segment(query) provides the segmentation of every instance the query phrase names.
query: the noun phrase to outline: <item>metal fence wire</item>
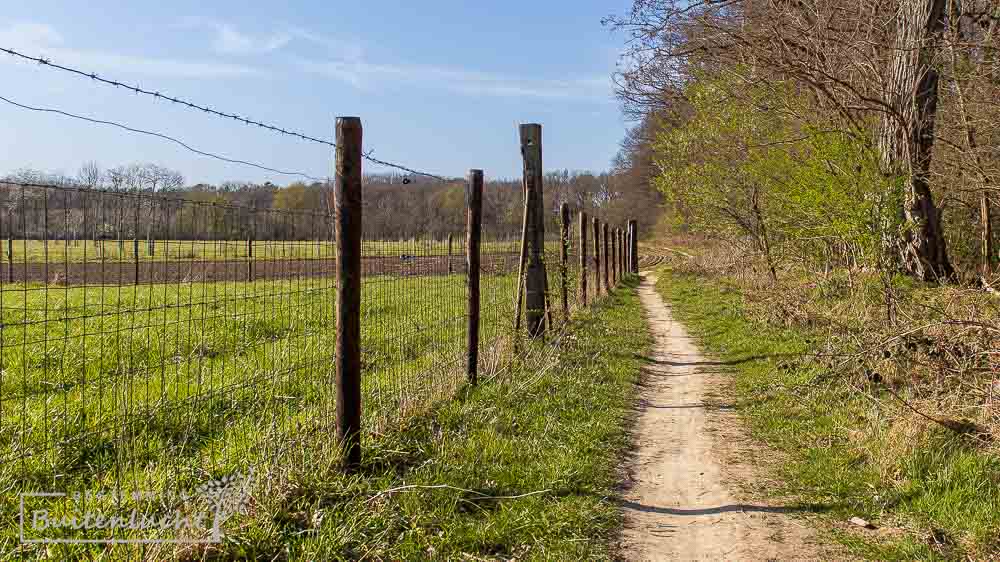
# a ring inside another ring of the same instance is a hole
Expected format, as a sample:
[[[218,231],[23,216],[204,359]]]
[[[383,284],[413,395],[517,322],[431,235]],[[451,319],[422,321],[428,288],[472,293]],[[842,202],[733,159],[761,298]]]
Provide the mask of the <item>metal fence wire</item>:
[[[248,208],[217,201],[210,193],[165,194],[105,191],[78,187],[0,182],[0,236],[3,246],[0,291],[0,488],[14,493],[106,489],[127,492],[192,488],[211,477],[255,468],[260,479],[272,467],[336,454],[334,361],[337,256],[332,212]],[[466,231],[457,225],[420,238],[390,239],[374,227],[364,231],[362,246],[361,352],[364,440],[375,439],[405,419],[452,395],[466,382],[467,294]],[[479,380],[487,383],[502,376],[532,342],[514,328],[521,240],[518,226],[487,221],[481,236]],[[573,311],[580,307],[581,252],[578,216],[569,221],[565,266],[562,257],[561,214],[553,212],[546,225],[545,256],[548,291],[546,315],[550,339],[556,339]],[[6,501],[0,509],[0,527],[18,529],[19,505]],[[591,271],[591,303],[598,294],[596,271]],[[10,547],[14,536],[0,538]],[[450,222],[462,226],[464,215]]]
[[[39,528],[23,525],[22,515],[44,507],[56,517],[70,515],[61,499],[72,498],[81,511],[161,513],[195,508],[185,502],[218,499],[236,475],[256,474],[247,493],[260,497],[275,484],[358,456],[359,438],[370,443],[472,382],[504,384],[517,362],[555,356],[572,312],[607,295],[605,229],[543,202],[540,124],[521,125],[526,192],[532,195],[532,229],[543,226],[546,237],[534,236],[533,257],[543,256],[545,280],[544,334],[529,340],[522,303],[524,248],[521,222],[483,204],[479,271],[468,271],[466,217],[459,205],[436,204],[418,211],[389,187],[367,185],[364,204],[402,212],[434,212],[437,216],[418,232],[404,232],[392,225],[392,211],[337,240],[345,225],[342,203],[363,215],[361,161],[439,183],[445,202],[458,200],[462,188],[447,178],[379,158],[362,149],[360,118],[337,118],[337,143],[264,121],[1,47],[10,58],[204,114],[334,150],[337,169],[335,187],[314,176],[200,150],[168,134],[53,108],[28,105],[0,96],[0,102],[37,114],[56,115],[173,143],[199,156],[316,181],[323,195],[309,209],[241,207],[212,191],[105,191],[90,187],[0,181],[0,490],[21,500],[0,502],[0,558],[48,558],[51,541],[90,541],[99,545],[128,543],[135,558],[160,559],[178,554],[159,543],[205,542],[204,529],[115,527],[111,529]],[[533,262],[531,315],[538,330],[538,266]],[[630,224],[629,264],[635,264],[635,223]],[[472,349],[478,349],[478,378],[470,378]],[[476,303],[473,278],[479,280],[478,321],[471,312]],[[361,335],[337,325],[347,316]],[[360,354],[360,405],[355,395]],[[475,348],[469,325],[480,334]],[[332,191],[350,196],[334,201]]]

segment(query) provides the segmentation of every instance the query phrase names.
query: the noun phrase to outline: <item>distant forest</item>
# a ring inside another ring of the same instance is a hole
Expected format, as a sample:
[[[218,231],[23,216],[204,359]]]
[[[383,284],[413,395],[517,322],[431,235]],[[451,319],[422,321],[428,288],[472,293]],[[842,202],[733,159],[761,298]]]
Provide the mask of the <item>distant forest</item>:
[[[241,239],[251,236],[261,239],[306,239],[328,237],[330,225],[309,216],[333,212],[332,186],[324,182],[279,184],[230,181],[219,184],[189,183],[182,173],[156,164],[135,164],[105,169],[92,161],[83,165],[74,177],[24,168],[4,177],[7,181],[80,188],[59,193],[54,189],[22,189],[9,185],[0,186],[0,233],[5,237],[42,239],[115,238]],[[392,240],[418,238],[442,239],[465,231],[465,178],[444,181],[400,174],[372,174],[365,176],[364,228],[367,239]],[[651,228],[657,219],[662,196],[649,185],[646,169],[635,165],[643,159],[627,138],[610,171],[601,173],[560,171],[546,173],[544,186],[550,233],[555,235],[561,203],[566,202],[575,216],[581,210],[613,225],[622,225],[632,217],[644,228]],[[483,226],[485,239],[519,236],[523,210],[521,179],[493,179],[484,186]],[[89,189],[104,190],[104,194],[90,193]]]

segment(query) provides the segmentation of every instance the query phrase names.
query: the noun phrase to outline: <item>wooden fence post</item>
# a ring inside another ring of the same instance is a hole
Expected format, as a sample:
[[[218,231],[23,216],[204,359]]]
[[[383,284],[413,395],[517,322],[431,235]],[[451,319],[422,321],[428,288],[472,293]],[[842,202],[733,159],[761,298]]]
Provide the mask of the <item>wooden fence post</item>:
[[[630,254],[631,262],[630,267],[633,274],[639,274],[638,247],[637,241],[638,237],[637,226],[637,221],[633,219],[629,221],[630,229],[632,233]]]
[[[14,279],[13,249],[13,237],[9,237],[7,241],[7,249],[8,271],[8,281],[13,283]]]
[[[605,289],[605,293],[610,293],[609,272],[609,264],[610,260],[609,247],[609,241],[608,237],[609,231],[609,227],[607,223],[603,223],[602,227],[603,247],[603,254],[604,258],[603,267],[603,280]]]
[[[561,300],[564,321],[568,320],[569,316],[568,287],[568,269],[570,238],[570,213],[568,204],[565,202],[561,204],[560,213],[561,220],[560,247],[560,282]]]
[[[632,246],[631,242],[632,238],[632,233],[631,224],[627,222],[626,231],[626,272],[631,274],[631,256]]]
[[[335,204],[337,251],[337,325],[335,354],[336,368],[337,436],[343,450],[345,464],[348,470],[358,468],[361,458],[361,382],[360,337],[362,202],[362,123],[357,117],[339,117],[336,121]]]
[[[594,238],[594,254],[595,288],[594,293],[596,297],[601,295],[601,262],[600,239],[601,230],[600,229],[600,222],[598,218],[594,217],[592,222],[592,226]]]
[[[525,301],[526,307],[526,325],[529,337],[535,338],[544,334],[545,326],[544,319],[546,308],[546,275],[544,261],[544,213],[542,171],[542,133],[540,124],[521,124],[520,129],[520,141],[524,167],[523,172],[524,191],[528,207],[526,232],[529,245],[526,279]]]
[[[588,284],[587,277],[588,273],[587,269],[587,232],[588,222],[586,213],[582,211],[579,214],[579,228],[580,268],[579,277],[581,306],[587,307],[588,298],[587,291]]]
[[[618,262],[617,239],[617,228],[611,228],[610,233],[611,255],[610,253],[611,261],[611,280],[613,288],[618,286]]]
[[[468,313],[467,338],[467,376],[470,384],[476,385],[478,381],[479,334],[480,312],[480,257],[482,209],[483,171],[474,169],[469,172],[466,190],[467,211],[466,232],[466,246]]]
[[[254,281],[253,262],[253,249],[254,239],[251,237],[247,239],[247,271],[246,275],[248,283]]]
[[[134,271],[134,284],[139,286],[139,239],[134,237],[133,242]]]
[[[447,267],[447,271],[449,275],[453,274],[453,266],[452,262],[453,248],[453,235],[449,233],[447,244],[447,261],[448,259]]]
[[[617,241],[619,250],[619,265],[620,279],[624,279],[625,275],[625,244],[624,246],[625,234],[624,229],[618,228],[618,237]]]

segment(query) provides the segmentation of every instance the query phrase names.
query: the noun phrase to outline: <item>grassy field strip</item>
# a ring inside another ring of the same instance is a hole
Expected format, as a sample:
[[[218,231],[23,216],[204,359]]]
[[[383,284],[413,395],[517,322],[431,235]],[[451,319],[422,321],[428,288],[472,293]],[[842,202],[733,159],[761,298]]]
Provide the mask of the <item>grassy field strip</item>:
[[[77,263],[105,261],[109,263],[134,261],[135,247],[133,240],[39,240],[13,239],[13,263]],[[144,262],[175,261],[212,261],[245,260],[249,257],[247,240],[150,240],[140,239],[138,244],[139,260]],[[254,240],[252,251],[254,260],[313,259],[331,259],[336,257],[335,243],[331,240],[282,241],[278,240]],[[366,257],[439,256],[448,255],[447,239],[441,240],[394,240],[390,241],[364,240],[362,244],[362,255]],[[495,253],[517,253],[518,243],[507,241],[482,241],[481,252],[485,255]],[[464,233],[458,233],[453,238],[452,254],[457,258],[464,258]],[[7,263],[8,241],[3,241],[3,263]],[[549,247],[557,250],[558,242],[548,242]]]
[[[426,408],[463,386],[464,280],[442,276],[373,284],[366,293],[364,341],[366,420],[376,431],[366,435],[366,471],[361,477],[346,478],[337,473],[332,423],[334,398],[330,369],[332,288],[307,289],[305,280],[278,306],[264,307],[259,299],[229,298],[256,289],[281,294],[281,283],[193,285],[177,293],[132,286],[104,292],[78,290],[54,291],[83,309],[101,302],[120,311],[118,321],[140,327],[129,332],[84,319],[68,319],[65,307],[38,305],[14,314],[3,333],[3,441],[16,452],[35,447],[42,452],[1,464],[0,485],[10,488],[111,488],[125,491],[169,488],[256,466],[268,479],[253,513],[234,525],[224,549],[232,556],[273,555],[290,547],[305,556],[348,559],[371,549],[391,558],[431,555],[437,551],[492,553],[523,551],[544,559],[554,553],[601,553],[618,522],[617,508],[607,500],[616,481],[614,468],[625,439],[622,424],[647,339],[633,294],[623,291],[594,311],[582,311],[577,332],[565,337],[558,356],[534,343],[521,354],[523,365],[457,401],[446,401],[433,413]],[[496,512],[472,499],[441,493],[374,496],[382,489],[429,480],[490,493],[543,485],[554,490],[548,497],[525,496]],[[16,324],[33,316],[63,327],[54,346],[23,348],[25,338],[46,340],[43,323]],[[513,295],[513,276],[484,277],[484,295]],[[484,333],[502,333],[509,316],[484,314]],[[0,525],[16,530],[16,506],[5,504]],[[17,543],[11,534],[0,537],[0,554],[10,554]],[[402,418],[404,429],[384,433],[377,423]],[[75,546],[48,552],[79,558],[86,550]],[[189,300],[195,304],[154,311],[157,304]],[[205,301],[206,292],[220,296],[220,311]],[[67,379],[44,393],[56,373]],[[6,312],[26,303],[11,299],[2,309]],[[454,533],[430,532],[443,526],[453,526]],[[303,509],[323,516],[300,519]]]
[[[779,468],[782,486],[769,492],[793,497],[830,515],[831,524],[859,516],[886,529],[880,533],[864,533],[837,523],[829,531],[861,557],[879,559],[989,559],[1000,550],[1000,460],[933,424],[909,428],[906,439],[888,425],[886,416],[871,400],[830,375],[827,367],[806,357],[821,336],[802,329],[781,329],[749,320],[741,313],[742,299],[735,287],[701,277],[671,273],[665,268],[656,287],[672,305],[676,315],[703,343],[706,350],[731,363],[738,407],[749,422],[753,434],[787,454],[788,462]],[[880,407],[900,407],[889,398]]]
[[[193,479],[201,468],[241,460],[262,463],[278,442],[288,442],[290,434],[309,427],[330,429],[335,290],[324,280],[281,281],[19,291],[7,285],[0,301],[4,326],[0,351],[0,440],[5,452],[0,463],[0,484],[6,489],[58,489],[109,486],[137,489],[162,484],[184,475]],[[464,276],[436,276],[365,283],[363,307],[363,360],[365,364],[366,423],[373,429],[412,413],[453,392],[464,379],[465,308]],[[513,276],[483,278],[484,294],[513,294]],[[499,313],[483,315],[484,333],[502,332],[510,317]],[[5,504],[3,521],[14,525],[14,504]],[[136,474],[113,473],[110,466],[127,467]]]

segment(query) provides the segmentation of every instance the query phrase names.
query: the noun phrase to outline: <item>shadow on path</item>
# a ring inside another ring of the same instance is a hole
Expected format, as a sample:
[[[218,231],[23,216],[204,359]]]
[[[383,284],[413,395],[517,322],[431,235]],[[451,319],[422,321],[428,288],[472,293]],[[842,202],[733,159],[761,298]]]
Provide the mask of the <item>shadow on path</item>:
[[[784,507],[763,506],[744,504],[735,504],[704,508],[675,508],[651,506],[631,501],[624,500],[620,503],[623,508],[641,512],[673,515],[680,516],[693,516],[719,514],[735,512],[752,513],[818,513],[830,510],[830,506],[820,505],[811,505]]]

